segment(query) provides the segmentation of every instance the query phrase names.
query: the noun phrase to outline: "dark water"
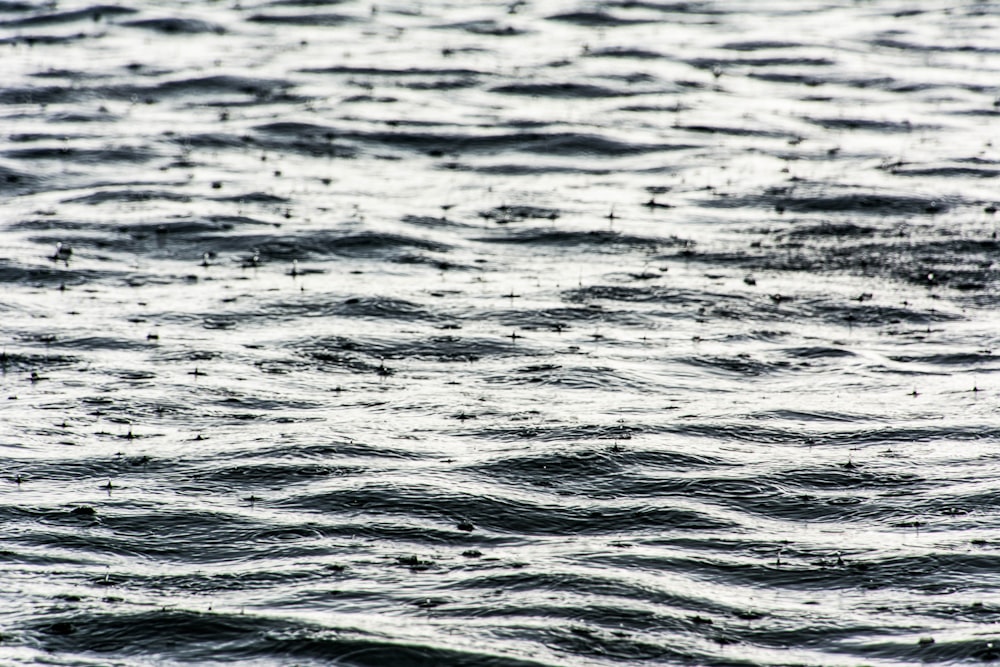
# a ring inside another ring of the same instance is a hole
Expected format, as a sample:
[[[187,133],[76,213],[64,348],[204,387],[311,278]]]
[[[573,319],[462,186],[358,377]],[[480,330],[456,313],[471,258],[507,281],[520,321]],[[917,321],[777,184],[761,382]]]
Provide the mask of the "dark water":
[[[963,664],[1000,659],[1000,460],[997,200],[1000,171],[1000,4],[993,2],[820,1],[386,2],[302,0],[101,4],[0,0],[0,383],[0,663],[7,665],[856,665]]]

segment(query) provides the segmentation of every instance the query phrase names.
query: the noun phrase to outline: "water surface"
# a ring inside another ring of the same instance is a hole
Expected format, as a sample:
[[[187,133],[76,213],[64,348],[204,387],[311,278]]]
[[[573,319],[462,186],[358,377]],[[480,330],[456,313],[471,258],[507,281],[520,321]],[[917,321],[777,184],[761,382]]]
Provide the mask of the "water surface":
[[[308,1],[98,4],[0,1],[0,384],[0,561],[0,655],[4,664],[97,665],[751,665],[956,664],[1000,659],[1000,519],[997,202],[1000,95],[1000,5],[994,2],[796,1],[404,2]]]

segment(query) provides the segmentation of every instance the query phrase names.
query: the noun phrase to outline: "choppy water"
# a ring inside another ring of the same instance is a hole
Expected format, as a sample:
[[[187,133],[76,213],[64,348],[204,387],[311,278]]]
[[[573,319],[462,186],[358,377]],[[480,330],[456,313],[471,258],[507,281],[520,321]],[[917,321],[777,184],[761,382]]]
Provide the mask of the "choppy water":
[[[1000,169],[1000,4],[993,2],[818,1],[368,2],[305,0],[104,4],[0,1],[0,363],[0,663],[70,665],[282,664],[405,665],[811,665],[959,663],[1000,660],[1000,464],[997,188]]]

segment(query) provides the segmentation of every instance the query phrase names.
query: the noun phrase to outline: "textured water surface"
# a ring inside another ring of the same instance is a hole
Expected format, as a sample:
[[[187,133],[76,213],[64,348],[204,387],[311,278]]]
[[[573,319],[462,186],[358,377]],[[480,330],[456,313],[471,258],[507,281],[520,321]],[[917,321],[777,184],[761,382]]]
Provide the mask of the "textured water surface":
[[[97,4],[0,0],[0,663],[16,665],[812,665],[964,664],[1000,659],[1000,495],[998,178],[1000,174],[1000,3],[898,0],[389,2],[302,0]]]

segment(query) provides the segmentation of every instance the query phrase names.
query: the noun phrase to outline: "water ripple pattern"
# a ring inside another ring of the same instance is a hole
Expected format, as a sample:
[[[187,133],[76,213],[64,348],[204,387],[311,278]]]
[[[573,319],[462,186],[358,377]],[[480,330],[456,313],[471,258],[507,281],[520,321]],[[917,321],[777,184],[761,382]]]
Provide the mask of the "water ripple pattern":
[[[249,0],[242,2],[0,0],[0,663],[7,665],[324,665],[497,666],[965,664],[1000,660],[1000,316],[1000,193],[1000,4],[994,1],[814,0],[516,0],[512,2]]]

